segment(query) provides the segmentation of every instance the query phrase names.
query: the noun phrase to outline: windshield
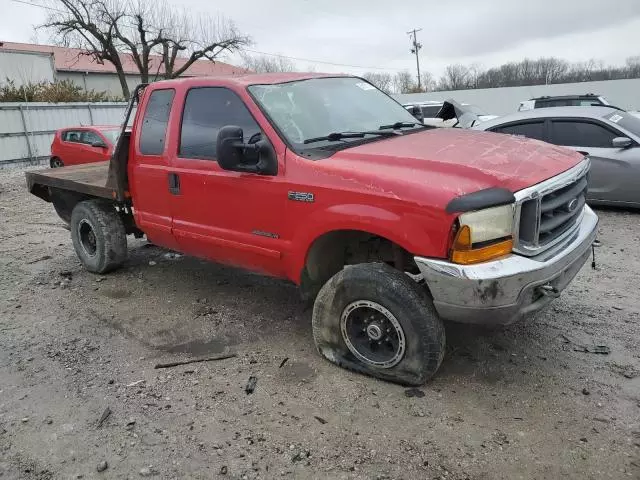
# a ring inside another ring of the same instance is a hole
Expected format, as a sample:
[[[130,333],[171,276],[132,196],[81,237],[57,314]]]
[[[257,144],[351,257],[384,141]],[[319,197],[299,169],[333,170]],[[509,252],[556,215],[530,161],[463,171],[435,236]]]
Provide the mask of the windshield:
[[[608,113],[602,117],[626,130],[634,135],[640,137],[640,118],[637,117],[627,112],[623,111],[617,111],[614,113]]]
[[[118,129],[101,129],[100,132],[108,141],[115,145],[117,142],[118,136],[119,138],[120,130]]]
[[[336,132],[363,132],[379,130],[380,126],[400,123],[413,124],[406,128],[417,129],[416,119],[402,106],[370,84],[360,79],[351,77],[310,79],[280,84],[250,86],[249,91],[293,147],[299,150],[333,145],[338,147],[354,142],[361,142],[362,138],[350,138],[328,139],[305,145],[305,140],[314,139]],[[383,138],[373,135],[366,140]]]

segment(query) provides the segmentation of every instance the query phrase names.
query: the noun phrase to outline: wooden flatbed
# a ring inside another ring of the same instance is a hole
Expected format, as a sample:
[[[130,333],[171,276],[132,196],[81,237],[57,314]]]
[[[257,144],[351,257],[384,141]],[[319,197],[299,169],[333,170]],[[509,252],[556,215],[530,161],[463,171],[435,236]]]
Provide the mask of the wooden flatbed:
[[[31,193],[43,198],[43,190],[49,190],[46,187],[83,194],[93,197],[114,199],[114,188],[109,185],[109,161],[77,165],[53,169],[44,169],[25,173],[28,188]]]

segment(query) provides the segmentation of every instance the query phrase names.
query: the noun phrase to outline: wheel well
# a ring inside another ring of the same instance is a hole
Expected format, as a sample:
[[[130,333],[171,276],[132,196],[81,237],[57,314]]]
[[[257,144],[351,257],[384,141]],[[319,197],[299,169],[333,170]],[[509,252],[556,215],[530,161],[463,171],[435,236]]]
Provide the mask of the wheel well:
[[[56,188],[49,188],[49,200],[60,209],[69,213],[69,218],[75,206],[82,201],[95,199],[95,197],[77,192],[64,191]],[[138,238],[143,237],[143,232],[136,227],[131,209],[127,206],[120,206],[116,209],[123,222],[127,234],[132,234]],[[107,200],[106,202],[112,205],[112,209],[117,206],[112,202]]]
[[[313,300],[324,283],[341,270],[346,265],[378,262],[387,264],[401,271],[417,274],[419,270],[411,254],[401,246],[386,238],[367,232],[355,230],[341,230],[326,233],[315,240],[307,253],[306,261],[301,276],[301,290],[304,300]]]
[[[61,160],[59,156],[55,156],[55,155],[50,157],[50,167],[53,167],[53,162],[56,158],[57,159]]]

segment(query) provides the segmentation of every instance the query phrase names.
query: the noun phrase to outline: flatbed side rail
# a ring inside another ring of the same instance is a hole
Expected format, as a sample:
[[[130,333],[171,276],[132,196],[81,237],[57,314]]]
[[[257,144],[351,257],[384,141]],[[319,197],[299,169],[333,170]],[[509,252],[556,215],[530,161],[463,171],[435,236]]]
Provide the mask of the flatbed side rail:
[[[120,134],[109,163],[109,168],[107,182],[107,186],[113,193],[114,200],[121,202],[129,202],[129,195],[127,166],[128,160],[130,140],[130,134],[126,131],[133,110],[139,103],[141,93],[149,84],[143,83],[137,86],[131,96],[125,112],[125,117],[122,124]]]

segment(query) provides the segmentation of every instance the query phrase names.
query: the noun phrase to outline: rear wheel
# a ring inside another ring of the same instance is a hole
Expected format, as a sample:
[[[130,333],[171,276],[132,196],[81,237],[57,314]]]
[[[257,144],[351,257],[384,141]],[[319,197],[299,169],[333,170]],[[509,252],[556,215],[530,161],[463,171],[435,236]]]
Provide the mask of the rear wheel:
[[[324,357],[340,366],[382,379],[402,384],[419,385],[424,383],[435,374],[441,364],[445,350],[445,331],[427,291],[405,274],[385,264],[360,264],[346,267],[329,280],[321,289],[315,302],[313,314],[313,328],[314,340],[319,351]]]
[[[50,159],[50,164],[51,168],[59,168],[64,166],[64,164],[61,159],[57,157],[54,157]]]
[[[107,202],[96,200],[87,200],[79,203],[73,208],[70,227],[73,244],[77,255],[87,270],[96,273],[104,273],[117,268],[123,263],[127,255],[127,244],[124,224],[113,206]]]

